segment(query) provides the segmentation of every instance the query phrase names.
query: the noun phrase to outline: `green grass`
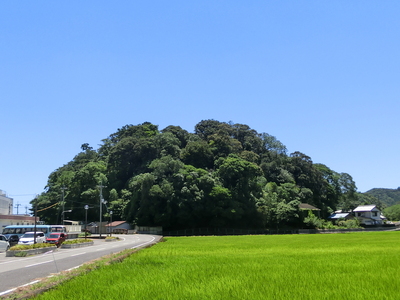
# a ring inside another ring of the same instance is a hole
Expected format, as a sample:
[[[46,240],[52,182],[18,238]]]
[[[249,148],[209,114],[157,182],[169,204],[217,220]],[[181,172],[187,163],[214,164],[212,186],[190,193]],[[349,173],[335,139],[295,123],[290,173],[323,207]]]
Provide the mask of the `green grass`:
[[[107,266],[83,276],[75,278],[51,291],[37,297],[37,299],[205,299],[311,299],[399,299],[400,291],[398,275],[400,270],[400,232],[374,232],[370,233],[300,235],[205,237],[189,237],[167,238],[165,242],[139,252],[120,263]]]

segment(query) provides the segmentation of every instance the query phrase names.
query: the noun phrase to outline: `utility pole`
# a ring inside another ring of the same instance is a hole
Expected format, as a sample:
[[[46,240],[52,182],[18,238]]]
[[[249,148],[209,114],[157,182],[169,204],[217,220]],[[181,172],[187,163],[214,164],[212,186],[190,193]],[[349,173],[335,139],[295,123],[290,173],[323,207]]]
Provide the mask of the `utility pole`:
[[[35,198],[35,207],[34,216],[35,214],[34,223],[34,244],[36,244],[36,238],[37,222],[37,210],[38,194]]]
[[[63,211],[62,216],[62,225],[64,225],[64,215],[65,207],[64,196],[64,192],[67,188],[64,186],[61,187],[62,193],[62,213]]]
[[[112,235],[112,218],[113,212],[111,209],[109,213],[110,217],[110,224],[109,229],[110,227],[109,231],[110,229],[110,238]]]
[[[101,239],[102,235],[101,230],[102,218],[102,206],[104,199],[103,200],[102,189],[107,187],[105,185],[104,187],[100,181],[100,185],[98,186],[100,190],[100,218],[99,216],[100,221],[99,228],[99,234]]]
[[[21,204],[17,203],[15,207],[17,210],[17,216],[19,213],[19,206],[21,206]]]
[[[85,205],[84,207],[85,211],[85,241],[87,238],[87,212],[89,208],[89,205]]]

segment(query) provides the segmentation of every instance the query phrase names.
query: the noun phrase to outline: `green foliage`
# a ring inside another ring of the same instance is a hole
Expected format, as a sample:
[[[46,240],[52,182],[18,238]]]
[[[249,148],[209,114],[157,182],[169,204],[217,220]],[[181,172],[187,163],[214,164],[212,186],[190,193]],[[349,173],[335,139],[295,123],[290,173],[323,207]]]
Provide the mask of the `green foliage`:
[[[54,245],[53,244],[43,243],[35,243],[37,244],[27,245],[20,245],[18,244],[10,248],[9,250],[13,251],[16,250],[25,250],[34,249],[43,248],[54,247]]]
[[[360,221],[356,218],[352,219],[344,220],[339,220],[337,223],[337,225],[340,227],[338,228],[350,229],[363,228],[360,225]]]
[[[329,221],[327,221],[323,219],[318,218],[310,209],[308,212],[308,216],[304,219],[304,223],[306,228],[319,229],[337,229],[338,227],[334,225]]]
[[[396,204],[400,204],[400,187],[396,189],[376,188],[372,189],[363,194],[365,194],[370,195],[374,197],[379,200],[382,204],[382,206],[388,207]]]
[[[329,221],[319,218],[310,210],[308,211],[308,215],[304,220],[304,224],[306,228],[319,229],[352,229],[361,228],[360,223],[358,219],[338,220],[336,225]]]
[[[363,197],[356,193],[356,186],[350,175],[336,172],[321,164],[314,164],[310,157],[298,151],[287,155],[285,146],[272,135],[258,132],[247,125],[213,120],[203,120],[195,126],[194,133],[190,133],[178,126],[168,126],[160,132],[157,125],[146,122],[141,124],[124,126],[106,138],[96,151],[85,142],[74,159],[50,174],[45,192],[37,198],[39,217],[47,223],[60,223],[62,210],[73,210],[67,215],[70,220],[84,221],[87,216],[88,222],[98,221],[100,205],[100,185],[104,186],[101,193],[108,205],[101,204],[104,218],[109,218],[109,210],[113,210],[113,221],[125,220],[135,225],[148,226],[162,226],[165,230],[215,226],[220,227],[298,227],[303,225],[297,204],[304,202],[321,209],[321,217],[325,218],[336,208],[350,208],[360,202]],[[83,209],[84,205],[90,205],[88,212]]]
[[[396,205],[391,206],[384,209],[383,212],[384,216],[390,220],[393,221],[400,221],[400,204],[396,204]]]
[[[78,237],[80,238],[89,237],[91,236],[91,233],[90,232],[86,232],[86,234],[84,231],[83,233],[79,233]]]
[[[77,244],[84,243],[93,242],[93,240],[89,239],[74,239],[70,240],[67,240],[62,243],[66,245],[69,244]]]

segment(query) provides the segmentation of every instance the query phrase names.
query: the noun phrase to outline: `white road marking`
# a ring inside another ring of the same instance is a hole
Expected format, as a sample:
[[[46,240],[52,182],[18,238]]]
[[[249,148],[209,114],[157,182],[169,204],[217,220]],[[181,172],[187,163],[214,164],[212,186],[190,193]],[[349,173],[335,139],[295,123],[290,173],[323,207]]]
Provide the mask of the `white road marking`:
[[[71,271],[80,267],[81,265],[74,267],[66,270],[66,272],[67,272]]]
[[[87,253],[88,252],[85,252],[76,254],[69,256],[72,257],[82,255]]]
[[[24,287],[35,284],[36,283],[40,282],[40,280],[35,280],[37,281],[33,281],[29,283],[16,288],[11,289],[0,293],[0,296],[4,295],[8,293],[10,293],[21,287]]]
[[[53,260],[49,260],[51,261],[47,261],[43,262],[30,265],[24,267],[26,268],[39,265],[51,262],[53,262]]]
[[[134,249],[142,246],[152,242],[156,239],[155,238],[154,236],[151,241],[146,242],[135,246],[130,249]]]

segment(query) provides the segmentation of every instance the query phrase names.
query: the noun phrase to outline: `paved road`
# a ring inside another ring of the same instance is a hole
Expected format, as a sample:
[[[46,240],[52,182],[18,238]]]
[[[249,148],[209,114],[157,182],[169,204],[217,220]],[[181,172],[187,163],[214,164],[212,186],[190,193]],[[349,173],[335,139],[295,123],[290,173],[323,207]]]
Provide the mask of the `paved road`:
[[[103,240],[98,240],[94,239],[94,245],[82,248],[68,249],[58,249],[50,253],[23,258],[13,257],[5,257],[5,253],[0,253],[0,296],[10,290],[17,287],[30,283],[38,278],[46,277],[52,274],[77,267],[84,263],[108,254],[119,252],[125,249],[136,248],[158,242],[162,236],[136,234],[138,235],[119,235],[122,241],[112,242],[106,242]]]

